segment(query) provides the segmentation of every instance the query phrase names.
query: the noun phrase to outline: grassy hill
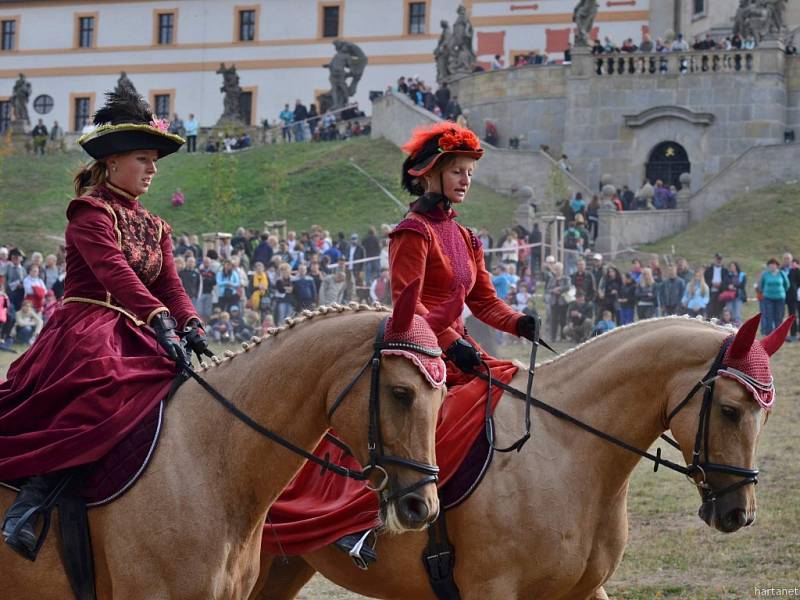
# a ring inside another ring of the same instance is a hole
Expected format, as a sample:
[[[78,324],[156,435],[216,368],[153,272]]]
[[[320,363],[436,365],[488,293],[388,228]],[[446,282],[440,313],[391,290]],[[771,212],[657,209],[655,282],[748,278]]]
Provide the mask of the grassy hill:
[[[780,260],[781,255],[788,251],[800,255],[800,184],[776,186],[742,195],[714,212],[702,221],[694,224],[679,234],[641,248],[643,252],[682,256],[686,258],[692,266],[710,263],[715,252],[720,252],[726,261],[737,260],[752,281],[763,269],[767,259],[773,255]]]
[[[233,155],[193,154],[179,153],[163,160],[150,192],[143,198],[145,205],[172,224],[176,232],[232,231],[239,225],[261,229],[264,220],[286,219],[291,229],[302,230],[315,222],[334,233],[340,231],[365,233],[368,226],[397,222],[404,212],[373,183],[352,166],[351,159],[403,202],[411,199],[399,186],[399,174],[403,155],[393,144],[384,140],[357,139],[348,141],[311,144],[282,144],[255,148]],[[0,185],[0,241],[15,243],[26,250],[51,249],[63,234],[65,223],[64,210],[72,194],[72,177],[86,158],[86,154],[75,152],[38,158],[23,155],[9,156],[3,161]],[[487,228],[495,234],[511,223],[516,202],[475,183],[461,213],[461,221],[470,226]],[[176,209],[169,204],[173,192],[180,187],[186,196],[186,204]]]

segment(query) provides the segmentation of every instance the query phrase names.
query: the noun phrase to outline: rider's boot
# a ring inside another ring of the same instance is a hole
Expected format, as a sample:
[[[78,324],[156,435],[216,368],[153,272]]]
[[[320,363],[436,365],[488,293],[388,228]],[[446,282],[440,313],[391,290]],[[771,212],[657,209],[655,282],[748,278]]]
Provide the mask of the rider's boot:
[[[23,484],[15,500],[6,513],[3,521],[2,534],[6,543],[16,552],[28,560],[34,561],[36,557],[38,538],[36,532],[39,519],[39,511],[30,511],[42,506],[53,491],[68,475],[63,471],[32,477]]]

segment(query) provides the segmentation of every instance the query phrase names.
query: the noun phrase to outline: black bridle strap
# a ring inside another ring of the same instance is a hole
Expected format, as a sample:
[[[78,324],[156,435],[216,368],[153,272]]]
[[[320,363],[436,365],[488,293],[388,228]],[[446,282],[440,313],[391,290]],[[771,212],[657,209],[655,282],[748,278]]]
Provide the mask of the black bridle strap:
[[[261,435],[327,470],[342,476],[361,481],[366,480],[367,476],[362,472],[357,472],[323,459],[287,440],[278,434],[257,422],[233,404],[191,368],[184,365],[183,372],[197,382],[201,387],[227,410],[247,426]]]
[[[641,457],[654,462],[654,472],[661,465],[684,475],[692,474],[690,469],[686,467],[662,458],[660,448],[655,455],[640,449],[608,434],[564,412],[557,408],[531,396],[530,401],[531,405],[541,409],[560,419],[568,422],[608,442],[618,446]],[[515,397],[527,401],[527,395],[519,390],[501,382],[484,373],[478,372],[475,374],[485,381],[489,382]]]

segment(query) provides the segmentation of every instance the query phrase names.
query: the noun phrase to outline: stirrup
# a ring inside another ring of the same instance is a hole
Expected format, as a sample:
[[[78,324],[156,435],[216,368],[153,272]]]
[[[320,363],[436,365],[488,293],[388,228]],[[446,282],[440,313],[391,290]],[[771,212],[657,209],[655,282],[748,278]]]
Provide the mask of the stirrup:
[[[377,561],[377,554],[374,549],[374,541],[372,547],[366,542],[369,536],[374,533],[374,529],[369,529],[360,534],[357,533],[345,536],[336,541],[335,546],[348,554],[358,568],[363,570],[367,570],[370,564]]]
[[[34,562],[45,540],[50,527],[51,519],[51,507],[47,507],[45,503],[30,508],[18,519],[16,524],[9,535],[5,536],[5,543],[17,553],[29,561]],[[20,534],[27,524],[40,513],[44,521],[41,531],[32,546],[20,538]]]

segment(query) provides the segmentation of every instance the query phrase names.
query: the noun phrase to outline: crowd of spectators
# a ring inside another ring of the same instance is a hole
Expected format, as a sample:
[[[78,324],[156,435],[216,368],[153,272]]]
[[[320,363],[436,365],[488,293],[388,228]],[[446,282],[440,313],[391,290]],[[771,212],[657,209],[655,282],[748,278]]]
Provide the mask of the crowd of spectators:
[[[646,267],[639,258],[633,259],[628,270],[624,271],[614,264],[606,264],[602,255],[588,251],[577,258],[574,272],[567,273],[564,265],[551,256],[546,257],[543,270],[537,272],[535,259],[526,265],[512,250],[517,236],[509,235],[503,246],[510,240],[508,253],[501,254],[501,264],[495,265],[493,281],[498,296],[519,310],[538,315],[535,297],[543,297],[549,339],[578,343],[616,327],[651,317],[682,314],[718,319],[721,323],[741,324],[743,306],[748,300],[748,277],[735,260],[724,264],[722,255],[716,254],[711,263],[693,270],[684,258],[679,258],[662,268],[658,257],[653,256]],[[767,335],[779,325],[786,314],[797,315],[800,308],[800,263],[787,252],[780,261],[771,257],[753,285],[762,317],[761,326],[762,334]],[[788,341],[797,340],[797,327],[793,327]]]
[[[620,44],[613,41],[607,36],[601,41],[599,38],[594,40],[591,51],[594,55],[605,54],[645,52],[643,53],[687,52],[691,49],[697,51],[754,49],[757,45],[756,39],[752,36],[742,37],[738,34],[715,40],[711,33],[707,33],[703,36],[697,36],[691,46],[681,33],[677,34],[674,39],[670,41],[658,36],[654,43],[649,33],[644,33],[638,45],[629,37]]]
[[[277,126],[272,126],[268,120],[261,122],[264,129],[264,142],[269,143],[282,142],[325,141],[341,140],[363,135],[367,135],[371,132],[369,125],[365,126],[357,119],[366,115],[353,106],[339,111],[328,111],[319,115],[316,102],[312,102],[306,107],[301,100],[297,99],[293,108],[287,102],[279,114],[276,122]],[[346,124],[342,129],[340,125],[343,120]]]
[[[591,250],[581,207],[575,206],[573,225],[565,231],[565,265],[549,255],[541,262],[543,236],[537,224],[529,231],[519,225],[502,231],[497,244],[487,230],[477,231],[498,297],[525,314],[538,315],[537,299],[543,304],[549,340],[577,342],[633,321],[662,315],[685,314],[718,319],[724,323],[741,324],[743,306],[748,300],[748,278],[735,260],[725,263],[718,253],[710,264],[693,270],[683,257],[662,267],[657,256],[652,256],[646,266],[636,257],[625,271]],[[181,234],[174,242],[175,264],[180,280],[214,340],[221,342],[245,341],[294,314],[323,305],[353,301],[392,304],[388,264],[388,235],[391,226],[369,227],[365,235],[339,233],[335,236],[315,224],[308,231],[258,232],[240,227],[233,236],[221,236],[212,244],[201,246],[198,235]],[[65,269],[64,248],[46,257],[34,251],[28,259],[17,247],[0,245],[0,349],[13,351],[11,344],[31,344],[56,308],[64,290]],[[762,318],[762,334],[769,334],[789,314],[800,313],[800,264],[789,252],[779,260],[771,258],[753,283]],[[796,340],[797,327],[792,328],[790,340]],[[567,239],[575,239],[575,250],[571,249]]]

